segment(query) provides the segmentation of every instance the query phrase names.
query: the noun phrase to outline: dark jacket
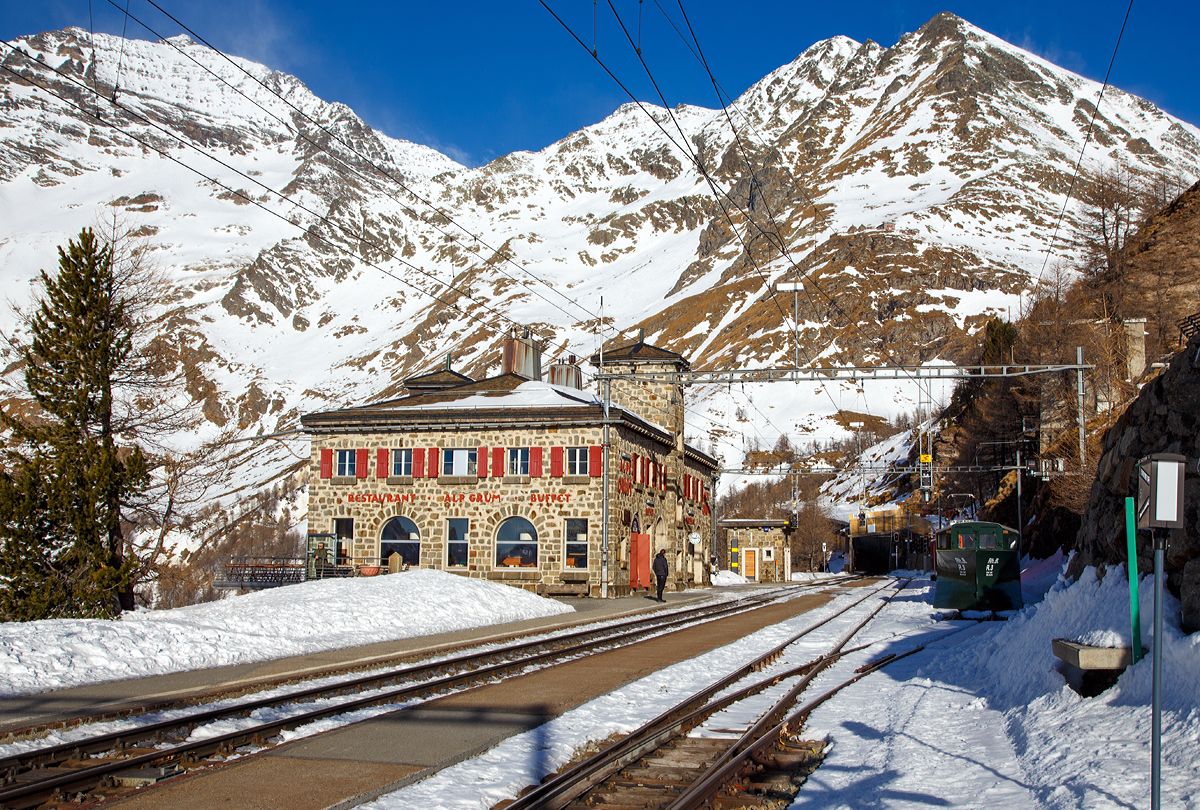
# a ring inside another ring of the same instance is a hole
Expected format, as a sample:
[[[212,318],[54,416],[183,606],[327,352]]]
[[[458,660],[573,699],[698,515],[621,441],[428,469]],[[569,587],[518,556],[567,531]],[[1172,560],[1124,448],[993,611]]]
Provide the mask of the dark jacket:
[[[664,553],[660,552],[655,558],[652,565],[652,570],[655,575],[660,578],[668,577],[669,571],[668,563]]]

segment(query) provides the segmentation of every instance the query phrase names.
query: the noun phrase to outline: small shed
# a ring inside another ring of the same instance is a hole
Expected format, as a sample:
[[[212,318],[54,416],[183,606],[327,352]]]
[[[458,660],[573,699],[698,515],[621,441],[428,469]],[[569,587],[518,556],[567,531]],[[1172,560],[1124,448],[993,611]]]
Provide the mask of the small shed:
[[[791,574],[790,529],[787,519],[767,518],[732,518],[719,521],[718,525],[727,529],[729,557],[727,561],[730,571],[740,574],[750,581],[768,583],[789,581]]]

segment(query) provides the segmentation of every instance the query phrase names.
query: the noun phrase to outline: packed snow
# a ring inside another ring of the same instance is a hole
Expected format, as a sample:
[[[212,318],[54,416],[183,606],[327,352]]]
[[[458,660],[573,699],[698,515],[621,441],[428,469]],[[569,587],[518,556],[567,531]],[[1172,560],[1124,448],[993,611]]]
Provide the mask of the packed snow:
[[[169,610],[129,612],[117,620],[69,619],[0,623],[0,698],[115,680],[260,661],[571,613],[573,608],[516,588],[427,569],[377,577],[318,580],[234,597],[215,602]],[[378,621],[363,621],[364,616],[380,617]]]

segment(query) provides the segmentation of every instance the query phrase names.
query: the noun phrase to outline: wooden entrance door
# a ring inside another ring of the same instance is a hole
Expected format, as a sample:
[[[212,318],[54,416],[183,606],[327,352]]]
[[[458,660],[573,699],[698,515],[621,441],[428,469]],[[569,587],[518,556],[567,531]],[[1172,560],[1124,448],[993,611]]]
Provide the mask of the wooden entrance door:
[[[651,587],[650,548],[650,534],[631,533],[629,569],[630,588]]]
[[[756,581],[758,577],[757,570],[757,549],[743,549],[743,576],[748,580]]]

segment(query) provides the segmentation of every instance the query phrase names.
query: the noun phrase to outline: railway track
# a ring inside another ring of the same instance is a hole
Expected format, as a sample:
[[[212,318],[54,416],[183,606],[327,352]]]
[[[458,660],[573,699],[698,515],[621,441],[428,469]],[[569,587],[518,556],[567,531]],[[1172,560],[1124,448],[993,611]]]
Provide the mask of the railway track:
[[[591,654],[762,606],[783,595],[808,590],[792,586],[756,595],[750,598],[699,606],[560,633],[425,663],[341,679],[335,683],[294,690],[285,695],[244,701],[216,708],[194,707],[188,715],[29,750],[0,759],[0,808],[27,808],[69,799],[109,795],[208,766],[210,759],[220,760],[243,753],[255,753],[280,741],[280,735],[309,723],[373,707],[411,703],[564,660]],[[233,721],[239,728],[198,738],[196,731]],[[282,716],[268,722],[249,722],[245,719],[266,710]]]
[[[529,788],[519,798],[496,805],[497,810],[583,810],[587,808],[665,808],[685,810],[701,807],[760,807],[770,800],[790,802],[801,782],[821,761],[820,749],[797,739],[801,725],[809,712],[847,686],[874,671],[923,647],[870,663],[848,679],[796,709],[796,703],[818,674],[846,655],[870,646],[846,646],[909,583],[906,579],[896,587],[890,584],[871,592],[680,703],[613,744]],[[827,653],[800,665],[762,675],[793,643],[857,607],[890,586],[896,588],[851,629],[839,637]]]

